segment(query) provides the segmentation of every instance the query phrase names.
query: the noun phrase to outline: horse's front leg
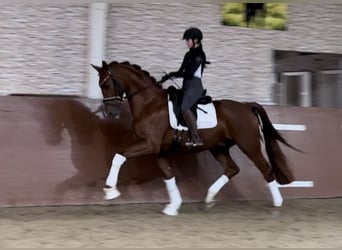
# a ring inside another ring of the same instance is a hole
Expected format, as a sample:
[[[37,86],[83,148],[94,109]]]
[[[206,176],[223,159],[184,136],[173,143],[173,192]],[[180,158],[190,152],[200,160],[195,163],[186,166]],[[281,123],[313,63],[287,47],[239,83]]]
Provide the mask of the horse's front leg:
[[[178,211],[181,206],[182,202],[182,198],[176,183],[175,176],[173,171],[168,161],[163,157],[158,157],[157,159],[159,168],[160,168],[164,176],[164,180],[168,194],[170,201],[168,205],[164,208],[162,212],[167,215],[174,216],[178,215]]]
[[[110,170],[106,180],[106,186],[103,190],[105,194],[103,199],[109,200],[114,199],[120,196],[121,193],[118,191],[117,186],[119,172],[121,167],[127,159],[128,158],[134,158],[132,157],[147,155],[152,154],[156,154],[157,150],[160,150],[155,147],[152,146],[153,144],[146,141],[141,142],[133,145],[129,147],[121,154],[118,153],[114,156]]]
[[[126,157],[122,155],[117,153],[113,158],[111,167],[108,175],[106,181],[106,186],[103,190],[105,194],[103,199],[109,200],[114,199],[120,196],[121,193],[117,190],[117,183],[118,179],[119,171],[122,165],[126,160],[127,159]]]

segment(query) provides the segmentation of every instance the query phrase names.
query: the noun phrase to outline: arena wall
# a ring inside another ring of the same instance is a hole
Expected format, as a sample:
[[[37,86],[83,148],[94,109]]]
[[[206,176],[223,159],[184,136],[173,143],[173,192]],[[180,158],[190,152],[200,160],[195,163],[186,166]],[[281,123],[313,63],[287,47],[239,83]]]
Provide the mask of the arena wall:
[[[113,155],[116,151],[132,142],[129,125],[131,120],[127,109],[121,121],[111,121],[91,115],[101,101],[89,98],[89,77],[93,69],[90,67],[92,43],[90,37],[93,31],[91,10],[93,5],[87,3],[7,4],[1,3],[0,8],[0,132],[1,143],[0,148],[0,206],[86,204],[104,203],[101,190]],[[341,162],[341,109],[302,108],[271,105],[274,101],[273,90],[275,82],[273,50],[342,54],[341,39],[341,4],[322,3],[308,4],[288,3],[288,31],[274,31],[222,26],[220,20],[221,4],[182,3],[149,4],[114,3],[105,5],[105,40],[102,59],[109,61],[129,61],[140,65],[158,79],[166,71],[170,71],[178,68],[186,48],[181,38],[184,29],[191,25],[199,26],[204,31],[204,46],[211,65],[205,70],[204,83],[210,95],[216,99],[227,98],[243,101],[257,101],[269,105],[265,106],[275,124],[300,124],[306,128],[302,131],[281,131],[290,142],[307,153],[301,154],[284,148],[299,181],[314,181],[314,188],[283,188],[284,198],[324,198],[341,196],[340,172]],[[166,201],[165,188],[153,159],[146,157],[129,162],[122,170],[120,188],[123,194],[116,202],[157,202]],[[208,187],[220,173],[220,168],[207,152],[191,157],[187,155],[176,156],[171,160],[176,168],[180,188],[185,201],[202,201]],[[219,196],[220,200],[233,199],[249,200],[258,199],[271,199],[260,174],[237,148],[232,148],[232,154],[241,168],[241,173],[231,181]],[[52,96],[6,96],[17,93]],[[51,97],[54,95],[65,95],[70,97]],[[90,83],[96,85],[96,81]]]
[[[0,97],[0,206],[58,205],[167,202],[167,196],[164,183],[153,157],[142,157],[129,161],[122,167],[119,178],[119,189],[122,193],[121,197],[114,201],[104,202],[102,190],[114,154],[132,143],[131,120],[129,109],[125,106],[120,120],[103,119],[101,113],[94,114],[99,105],[99,101],[84,98],[21,96]],[[285,108],[265,105],[273,124],[300,125],[306,129],[298,131],[284,130],[280,131],[289,142],[306,153],[301,153],[282,147],[289,160],[297,181],[313,181],[314,187],[308,188],[298,187],[281,189],[285,199],[342,197],[341,170],[341,154],[342,142],[341,123],[342,111],[338,109],[297,108]],[[176,155],[171,157],[171,162],[176,171],[177,181],[185,202],[203,201],[208,188],[222,173],[222,169],[208,152],[194,155]],[[220,201],[237,200],[271,200],[270,194],[260,173],[235,146],[230,152],[242,171],[222,190],[218,197]]]

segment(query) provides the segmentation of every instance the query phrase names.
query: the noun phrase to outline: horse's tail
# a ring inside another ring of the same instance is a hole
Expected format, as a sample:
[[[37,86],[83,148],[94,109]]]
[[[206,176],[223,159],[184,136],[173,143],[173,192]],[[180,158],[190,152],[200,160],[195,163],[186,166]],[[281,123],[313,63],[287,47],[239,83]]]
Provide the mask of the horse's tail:
[[[257,116],[261,126],[264,137],[266,151],[276,179],[279,184],[287,184],[292,182],[295,178],[293,174],[291,169],[289,168],[288,163],[286,157],[282,151],[277,141],[279,141],[289,147],[297,151],[300,151],[288,143],[279,133],[274,127],[271,122],[264,108],[260,104],[253,102],[255,103],[249,103],[253,112]],[[261,124],[260,122],[261,118]]]

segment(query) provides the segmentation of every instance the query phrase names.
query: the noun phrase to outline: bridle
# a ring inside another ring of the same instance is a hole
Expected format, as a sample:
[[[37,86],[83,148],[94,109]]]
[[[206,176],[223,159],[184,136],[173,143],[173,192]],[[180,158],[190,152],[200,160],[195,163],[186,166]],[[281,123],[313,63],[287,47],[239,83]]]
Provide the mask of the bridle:
[[[115,78],[111,69],[109,67],[107,70],[108,75],[99,83],[100,87],[110,78],[112,82],[114,89],[115,93],[119,93],[120,94],[109,97],[103,97],[102,101],[104,105],[115,106],[121,105],[121,103],[131,98],[135,95],[142,92],[143,91],[148,88],[155,86],[154,84],[149,85],[142,88],[134,92],[129,94],[124,92],[125,91],[121,84]],[[115,104],[111,102],[116,101]]]
[[[111,78],[115,92],[115,93],[119,93],[121,94],[110,97],[104,97],[102,101],[103,101],[103,104],[112,105],[113,107],[113,104],[109,102],[114,101],[119,101],[119,103],[121,103],[126,99],[127,99],[124,94],[125,94],[124,90],[120,84],[114,77],[111,69],[109,67],[108,69],[108,74],[106,78],[105,78],[99,83],[100,87],[110,78]]]

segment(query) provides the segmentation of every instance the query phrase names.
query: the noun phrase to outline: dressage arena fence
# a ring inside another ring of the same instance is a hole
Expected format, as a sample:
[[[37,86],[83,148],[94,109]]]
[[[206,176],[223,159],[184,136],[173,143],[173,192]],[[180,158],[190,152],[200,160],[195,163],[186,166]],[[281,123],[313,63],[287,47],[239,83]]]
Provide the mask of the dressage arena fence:
[[[0,157],[1,161],[0,174],[0,207],[22,206],[104,204],[167,202],[168,198],[162,178],[153,157],[149,156],[129,160],[121,169],[118,187],[122,194],[118,199],[104,202],[102,189],[114,154],[132,143],[131,118],[128,106],[124,105],[120,120],[105,119],[100,112],[95,112],[101,104],[100,100],[73,97],[21,96],[0,96],[0,135],[1,141]],[[309,198],[329,198],[342,196],[342,162],[341,158],[342,138],[342,109],[274,106],[264,105],[273,124],[289,143],[305,152],[300,153],[281,145],[297,180],[281,189],[284,199]],[[189,155],[176,154],[171,160],[176,172],[176,177],[184,202],[198,202],[204,200],[208,188],[222,173],[221,168],[208,152]],[[240,173],[230,181],[217,196],[217,200],[272,200],[262,176],[247,158],[234,146],[231,155],[240,168]]]

